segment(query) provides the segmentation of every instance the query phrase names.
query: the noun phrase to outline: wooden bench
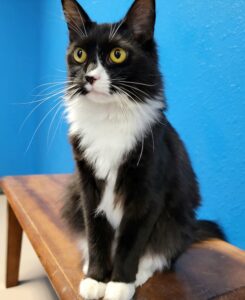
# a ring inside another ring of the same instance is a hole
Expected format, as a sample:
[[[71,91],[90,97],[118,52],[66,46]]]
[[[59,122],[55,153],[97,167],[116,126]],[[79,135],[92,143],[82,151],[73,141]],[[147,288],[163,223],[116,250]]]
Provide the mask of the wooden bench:
[[[1,186],[8,200],[9,205],[8,230],[7,272],[6,283],[7,287],[18,285],[18,276],[20,257],[22,230],[26,233],[43,265],[54,288],[60,299],[68,300],[81,299],[78,294],[78,285],[83,276],[81,272],[81,258],[76,248],[75,243],[60,216],[61,196],[64,187],[70,175],[53,175],[47,176],[5,177],[1,182]],[[135,300],[199,300],[224,299],[245,300],[245,253],[232,245],[216,240],[195,245],[180,257],[175,266],[175,270],[167,273],[157,274],[141,288],[137,290]]]

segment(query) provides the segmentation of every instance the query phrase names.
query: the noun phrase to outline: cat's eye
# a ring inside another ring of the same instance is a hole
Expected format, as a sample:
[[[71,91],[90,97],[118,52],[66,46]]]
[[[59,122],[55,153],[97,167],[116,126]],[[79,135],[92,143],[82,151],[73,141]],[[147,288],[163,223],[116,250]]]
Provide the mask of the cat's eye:
[[[110,56],[110,60],[114,63],[119,64],[123,63],[126,59],[127,57],[127,53],[124,49],[120,48],[115,48],[111,51]]]
[[[86,51],[81,48],[76,48],[73,55],[76,62],[80,63],[84,63],[85,62],[87,58],[87,54]]]

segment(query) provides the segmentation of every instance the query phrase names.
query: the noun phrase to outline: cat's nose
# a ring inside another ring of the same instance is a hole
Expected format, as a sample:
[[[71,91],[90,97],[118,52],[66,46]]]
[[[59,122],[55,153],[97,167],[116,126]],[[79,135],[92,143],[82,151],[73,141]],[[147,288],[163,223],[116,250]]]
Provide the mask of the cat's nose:
[[[93,76],[85,76],[86,81],[92,85],[97,79],[98,81],[98,78]]]

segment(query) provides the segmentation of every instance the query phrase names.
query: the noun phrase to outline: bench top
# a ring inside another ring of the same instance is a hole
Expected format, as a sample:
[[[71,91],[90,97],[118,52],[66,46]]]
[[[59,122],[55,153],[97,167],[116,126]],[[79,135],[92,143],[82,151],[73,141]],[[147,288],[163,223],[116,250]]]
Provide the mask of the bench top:
[[[60,299],[68,300],[81,299],[78,294],[78,286],[83,275],[81,269],[81,257],[76,247],[75,239],[68,230],[60,216],[61,196],[70,175],[38,175],[32,176],[6,177],[2,179],[1,186],[19,222],[29,238],[47,273],[50,280]],[[216,240],[194,245],[178,259],[173,271],[157,274],[142,287],[138,289],[135,298],[137,300],[176,300],[237,299],[245,299],[245,252],[227,243]]]

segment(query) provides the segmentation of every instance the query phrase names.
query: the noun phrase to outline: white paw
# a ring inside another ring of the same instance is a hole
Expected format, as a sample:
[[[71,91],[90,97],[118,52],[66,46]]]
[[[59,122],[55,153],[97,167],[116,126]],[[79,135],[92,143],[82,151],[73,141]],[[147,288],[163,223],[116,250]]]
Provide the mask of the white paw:
[[[153,275],[152,272],[148,271],[143,271],[139,273],[137,273],[136,278],[136,279],[135,283],[136,287],[141,286]]]
[[[85,299],[91,300],[103,298],[105,293],[106,288],[106,284],[102,282],[99,282],[95,280],[90,278],[85,278],[87,279],[83,279],[80,283],[79,291],[81,296]]]
[[[109,282],[106,287],[105,295],[104,300],[131,300],[135,292],[135,287],[134,283],[126,284],[128,283],[116,282]]]

